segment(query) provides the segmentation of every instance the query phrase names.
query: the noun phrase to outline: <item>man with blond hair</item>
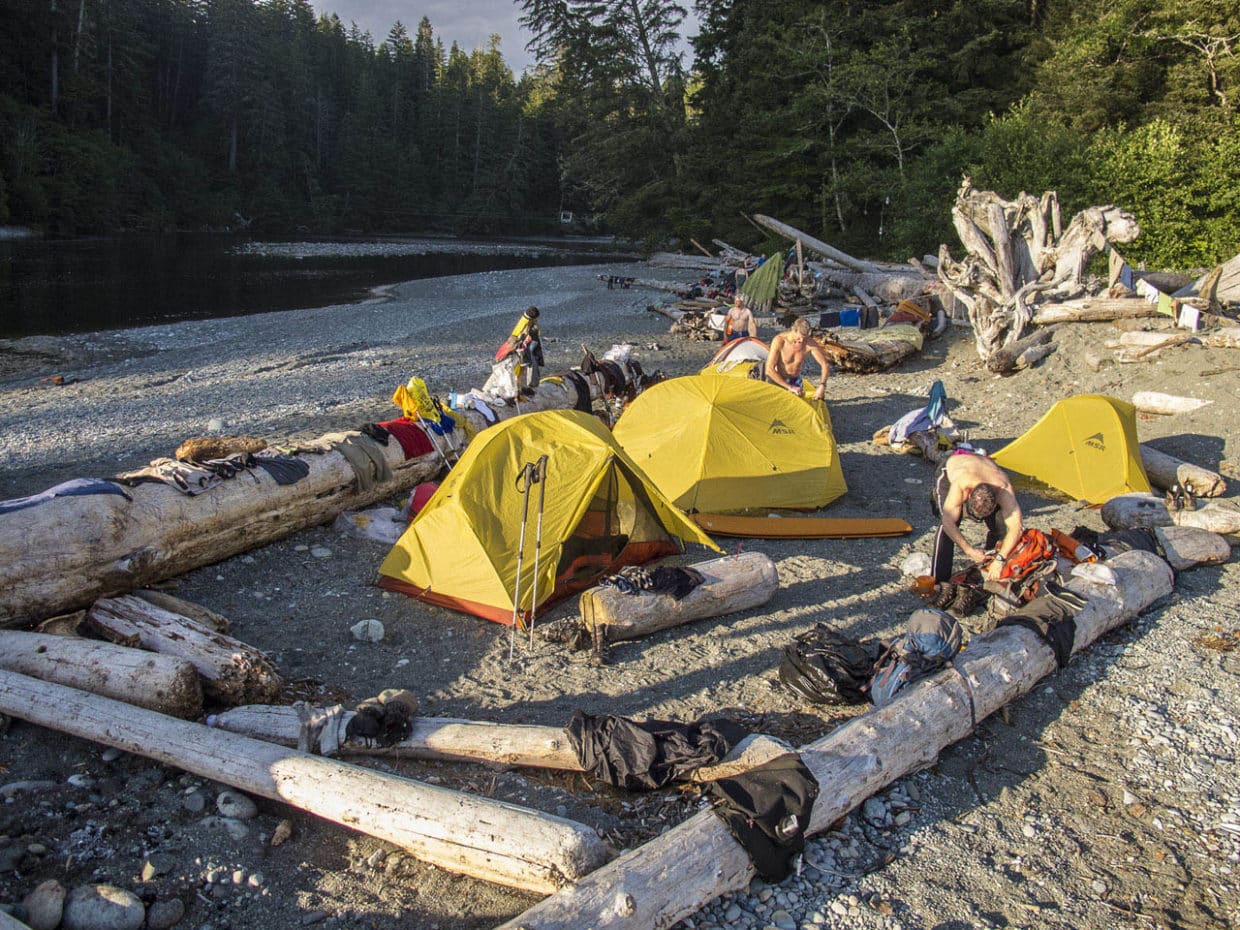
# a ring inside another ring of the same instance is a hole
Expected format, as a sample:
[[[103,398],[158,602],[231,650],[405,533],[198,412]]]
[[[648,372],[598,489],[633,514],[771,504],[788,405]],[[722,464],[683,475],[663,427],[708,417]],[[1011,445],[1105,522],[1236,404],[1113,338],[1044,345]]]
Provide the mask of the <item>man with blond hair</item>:
[[[822,346],[811,334],[811,327],[807,320],[799,317],[789,329],[775,336],[770,348],[765,367],[765,379],[799,396],[804,396],[802,368],[807,355],[812,356],[819,365],[822,373],[821,382],[814,396],[814,400],[822,400],[825,395],[825,387],[829,372],[829,364]]]

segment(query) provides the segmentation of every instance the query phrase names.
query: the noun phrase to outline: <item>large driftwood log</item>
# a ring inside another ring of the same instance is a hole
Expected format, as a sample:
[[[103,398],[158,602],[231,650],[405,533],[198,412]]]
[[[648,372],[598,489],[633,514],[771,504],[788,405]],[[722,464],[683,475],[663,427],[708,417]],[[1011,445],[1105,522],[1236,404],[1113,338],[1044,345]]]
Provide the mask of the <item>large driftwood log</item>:
[[[547,726],[502,724],[445,718],[416,718],[410,738],[389,747],[341,741],[340,754],[403,757],[551,769],[580,772],[584,770],[563,728]],[[232,709],[208,718],[208,725],[245,736],[289,746],[298,745],[300,722],[296,708],[276,705],[251,705]],[[721,761],[691,773],[689,780],[707,781],[750,769],[791,749],[777,738],[756,734],[743,740]],[[341,721],[341,733],[354,713],[345,711]]]
[[[1219,497],[1226,491],[1226,481],[1217,473],[1196,465],[1182,461],[1147,445],[1143,444],[1139,446],[1143,467],[1152,485],[1164,489],[1169,489],[1176,485],[1189,490],[1198,497]]]
[[[231,626],[228,618],[203,606],[174,596],[165,592],[151,589],[142,589],[132,593],[137,597],[157,607],[189,618],[222,634],[228,634]]]
[[[1224,536],[1202,528],[1191,526],[1165,526],[1152,529],[1168,562],[1175,571],[1181,571],[1203,564],[1219,564],[1227,562],[1231,555],[1230,546]]]
[[[115,642],[131,642],[151,652],[182,658],[190,662],[202,677],[206,694],[213,699],[231,704],[263,702],[274,699],[284,687],[284,681],[263,653],[235,639],[177,613],[158,607],[143,599],[130,595],[117,598],[100,599],[86,612],[89,627]]]
[[[125,704],[9,672],[0,672],[0,712],[149,758],[271,800],[285,803],[400,846],[414,856],[448,870],[537,893],[549,893],[592,872],[608,858],[607,850],[593,828],[513,805],[388,775],[165,716]]]
[[[191,718],[201,713],[203,694],[198,674],[187,660],[76,637],[14,631],[0,631],[0,669],[25,675],[121,701],[174,717]]]
[[[1140,231],[1132,215],[1114,206],[1092,207],[1077,214],[1061,235],[1057,194],[1048,191],[1040,199],[1023,193],[1013,201],[1004,201],[993,192],[976,190],[965,176],[952,211],[955,228],[968,254],[959,262],[953,260],[946,245],[940,246],[938,278],[967,308],[979,354],[985,362],[1004,347],[1021,339],[1034,315],[1033,300],[1061,300],[1080,296],[1084,291],[1084,272],[1089,259],[1110,242],[1120,243],[1133,241]]]
[[[1030,322],[1038,326],[1067,322],[1105,322],[1126,319],[1149,318],[1159,316],[1157,307],[1140,298],[1118,298],[1091,297],[1078,300],[1038,305]]]
[[[810,833],[819,833],[887,784],[933,762],[944,747],[972,733],[978,722],[1027,692],[1056,668],[1052,649],[1026,628],[1004,627],[973,639],[951,669],[916,683],[890,704],[856,717],[799,752],[822,788],[811,814]],[[661,930],[688,916],[722,894],[745,887],[755,874],[749,858],[718,817],[708,811],[697,815],[641,847],[623,855],[567,890],[546,900],[501,926],[500,930],[565,930],[585,926],[601,930]],[[1118,582],[1114,587],[1075,578],[1069,585],[1089,600],[1077,617],[1074,651],[1080,650],[1173,591],[1172,572],[1165,562],[1147,552],[1128,552],[1110,561]]]
[[[1133,403],[1138,412],[1165,415],[1170,415],[1193,412],[1212,403],[1214,401],[1173,395],[1157,392],[1136,392],[1133,396]]]
[[[341,744],[341,753],[404,757],[582,771],[582,767],[563,729],[557,727],[487,723],[460,719],[419,717],[414,720],[412,733],[407,739],[388,747],[350,742]],[[280,705],[250,705],[231,709],[210,718],[210,724],[235,733],[287,745],[297,745],[300,728],[299,716],[294,708]],[[346,711],[341,722],[346,726],[354,712]]]
[[[40,505],[0,515],[0,627],[22,626],[85,606],[100,598],[128,592],[286,537],[308,527],[331,522],[340,512],[362,509],[402,493],[437,474],[444,464],[438,451],[406,461],[397,441],[382,448],[393,477],[361,491],[349,460],[337,452],[304,455],[310,475],[292,485],[280,485],[261,468],[250,476],[226,481],[206,493],[190,497],[162,484],[142,484],[129,490],[132,501],[113,494],[56,498]],[[499,420],[538,410],[572,408],[577,392],[561,384],[543,383],[535,395],[512,406],[497,406],[494,411]],[[478,411],[456,411],[477,432],[488,424]],[[602,377],[589,377],[592,398],[603,397]]]
[[[1115,496],[1101,507],[1101,516],[1105,524],[1112,529],[1149,528],[1173,526],[1194,527],[1225,536],[1240,533],[1240,507],[1229,501],[1210,501],[1197,504],[1193,510],[1184,509],[1170,512],[1162,498],[1152,495],[1136,493]]]
[[[791,240],[803,242],[804,246],[855,272],[864,273],[882,273],[882,268],[874,263],[857,259],[828,244],[789,225],[764,215],[754,213],[753,220],[761,226]]]
[[[744,552],[736,555],[694,564],[692,568],[704,575],[703,583],[678,600],[667,594],[625,594],[614,588],[597,586],[582,593],[578,610],[590,632],[599,631],[606,643],[640,638],[654,632],[701,619],[749,609],[768,602],[778,587],[778,577],[774,564],[767,555],[756,552]]]

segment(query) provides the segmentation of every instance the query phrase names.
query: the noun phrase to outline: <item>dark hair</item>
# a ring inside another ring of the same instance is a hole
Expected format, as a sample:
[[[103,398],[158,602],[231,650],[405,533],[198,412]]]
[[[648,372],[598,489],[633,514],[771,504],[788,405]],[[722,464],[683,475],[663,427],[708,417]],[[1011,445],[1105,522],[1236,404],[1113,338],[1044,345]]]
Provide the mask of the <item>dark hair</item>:
[[[524,312],[524,316],[531,320],[537,319],[539,315],[539,309],[535,306],[529,306]]]
[[[997,490],[993,485],[982,483],[973,488],[966,499],[965,508],[968,515],[976,520],[983,520],[991,516],[998,508]]]

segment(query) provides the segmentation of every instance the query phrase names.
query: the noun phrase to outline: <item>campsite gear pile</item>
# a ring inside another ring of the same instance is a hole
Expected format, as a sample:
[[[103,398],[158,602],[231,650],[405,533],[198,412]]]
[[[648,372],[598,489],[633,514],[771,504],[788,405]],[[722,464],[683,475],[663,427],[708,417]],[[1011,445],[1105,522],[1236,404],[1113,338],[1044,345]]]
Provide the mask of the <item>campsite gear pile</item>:
[[[779,679],[794,695],[815,704],[859,704],[868,699],[878,706],[888,703],[907,685],[946,666],[961,649],[963,635],[958,620],[944,611],[933,608],[921,608],[910,614],[905,632],[887,644],[873,639],[855,641],[821,624],[797,636],[784,650],[778,672]]]
[[[545,362],[538,322],[539,312],[538,307],[532,306],[524,310],[510,334],[497,350],[491,375],[482,387],[483,392],[508,401],[514,401],[521,396],[534,394],[540,379],[540,371]]]
[[[990,628],[1003,616],[1038,596],[1044,581],[1051,578],[1058,570],[1059,549],[1049,536],[1035,528],[1025,528],[1017,544],[1005,560],[998,580],[988,580],[983,573],[993,557],[993,553],[981,566],[971,566],[940,585],[928,599],[929,607],[950,611],[961,617],[968,616],[984,603],[988,603],[987,623],[974,626],[977,633]]]
[[[690,776],[701,768],[721,761],[749,734],[748,730],[727,719],[703,720],[688,724],[661,720],[637,721],[613,715],[591,715],[577,710],[565,730],[584,770],[608,784],[630,791],[653,791]],[[781,881],[794,871],[796,859],[803,851],[813,803],[820,791],[817,781],[795,752],[790,752],[741,773],[711,782],[707,791],[720,802],[714,810],[749,855],[758,873],[767,881]]]

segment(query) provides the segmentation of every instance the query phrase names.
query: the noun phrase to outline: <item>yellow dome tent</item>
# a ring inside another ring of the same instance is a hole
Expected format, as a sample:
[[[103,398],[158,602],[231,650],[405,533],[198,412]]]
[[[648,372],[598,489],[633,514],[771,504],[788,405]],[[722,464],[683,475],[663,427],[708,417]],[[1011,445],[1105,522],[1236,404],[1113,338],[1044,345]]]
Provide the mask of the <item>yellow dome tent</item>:
[[[1150,492],[1150,486],[1142,464],[1136,432],[1135,409],[1131,403],[1105,395],[1079,395],[1059,401],[1026,433],[993,455],[993,460],[1002,467],[1054,487],[1079,500],[1102,503],[1117,495],[1132,492]]]
[[[709,375],[672,378],[645,391],[634,400],[614,428],[617,441],[668,498],[684,510],[706,513],[733,513],[752,508],[818,508],[848,491],[824,402],[802,399],[776,386],[755,380]]]
[[[505,624],[512,624],[525,497],[517,482],[525,465],[547,455],[545,482],[531,487],[521,566],[519,620],[526,621],[538,611],[593,584],[602,574],[683,550],[683,542],[696,542],[717,550],[716,544],[661,494],[595,417],[578,411],[553,409],[508,419],[479,433],[437,491],[389,553],[380,567],[380,586]],[[539,491],[544,491],[537,585],[534,571]]]

